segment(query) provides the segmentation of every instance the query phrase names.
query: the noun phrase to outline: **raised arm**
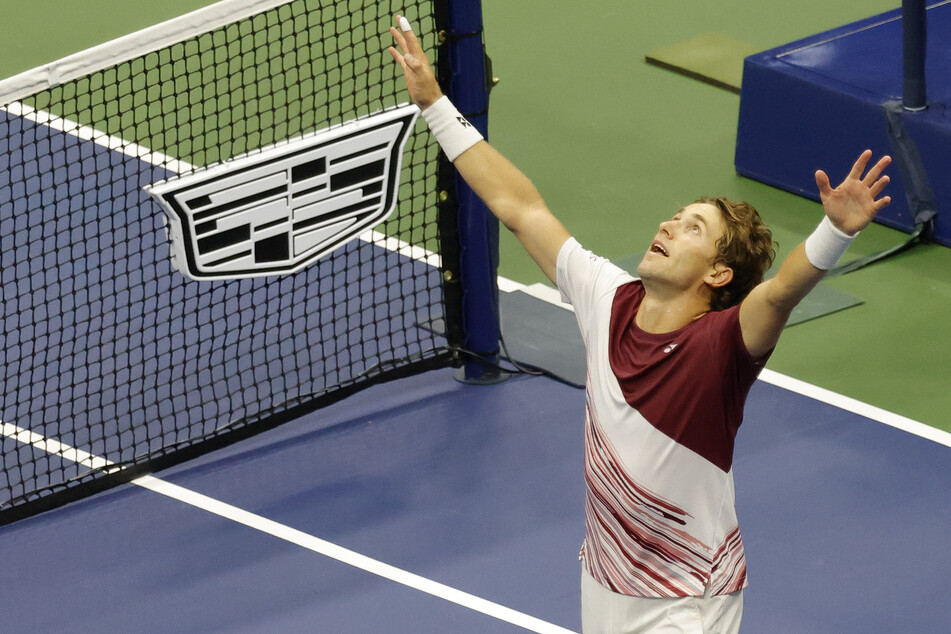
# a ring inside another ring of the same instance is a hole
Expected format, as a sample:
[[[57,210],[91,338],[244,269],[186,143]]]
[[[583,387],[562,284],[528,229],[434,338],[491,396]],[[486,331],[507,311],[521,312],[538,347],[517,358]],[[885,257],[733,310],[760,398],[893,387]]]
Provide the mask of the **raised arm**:
[[[793,309],[821,280],[827,271],[831,269],[857,233],[866,227],[880,210],[891,202],[890,196],[880,197],[890,177],[881,175],[892,159],[885,155],[863,176],[873,152],[866,150],[857,160],[845,180],[837,188],[832,188],[828,177],[824,171],[817,171],[815,177],[826,216],[820,226],[806,241],[795,248],[784,261],[775,277],[765,281],[753,289],[741,305],[739,318],[744,341],[753,357],[763,356],[774,347]]]
[[[529,254],[547,276],[554,282],[557,254],[570,235],[560,222],[551,214],[537,190],[530,180],[503,156],[482,139],[454,157],[447,151],[459,173],[495,216],[518,238]],[[425,53],[405,18],[396,15],[396,27],[391,27],[390,31],[398,47],[389,47],[390,54],[402,68],[411,99],[427,115],[426,111],[438,102],[437,109],[452,105],[440,101],[444,98]],[[456,130],[451,127],[436,137],[446,150],[446,134],[452,139],[456,132],[465,133],[472,139],[472,130]],[[471,126],[465,119],[458,117],[459,127]]]

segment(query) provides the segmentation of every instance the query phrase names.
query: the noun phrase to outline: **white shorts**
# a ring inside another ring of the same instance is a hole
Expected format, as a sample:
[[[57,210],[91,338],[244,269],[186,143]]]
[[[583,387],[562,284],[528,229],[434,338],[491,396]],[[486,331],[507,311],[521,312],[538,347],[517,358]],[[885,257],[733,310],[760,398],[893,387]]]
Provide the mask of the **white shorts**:
[[[735,634],[739,632],[743,607],[743,591],[721,596],[669,598],[649,598],[633,597],[616,593],[602,586],[582,567],[582,630],[584,634],[632,634],[639,633],[664,634],[668,633],[701,634]]]

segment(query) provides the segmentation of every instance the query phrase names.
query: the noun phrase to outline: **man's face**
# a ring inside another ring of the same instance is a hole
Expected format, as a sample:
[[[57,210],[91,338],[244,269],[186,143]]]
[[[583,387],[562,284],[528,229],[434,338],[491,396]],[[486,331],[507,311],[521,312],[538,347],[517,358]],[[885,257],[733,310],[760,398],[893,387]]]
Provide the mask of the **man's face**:
[[[724,231],[722,215],[714,205],[705,203],[694,203],[683,208],[671,219],[661,223],[657,235],[638,267],[638,274],[645,283],[656,283],[675,291],[695,289],[704,284],[707,276],[716,272],[713,262],[717,254],[717,243]]]

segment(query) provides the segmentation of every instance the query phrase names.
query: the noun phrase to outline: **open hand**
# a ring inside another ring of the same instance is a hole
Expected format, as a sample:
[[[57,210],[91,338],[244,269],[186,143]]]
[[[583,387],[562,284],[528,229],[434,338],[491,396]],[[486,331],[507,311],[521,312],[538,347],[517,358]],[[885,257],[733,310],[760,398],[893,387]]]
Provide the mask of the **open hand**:
[[[847,177],[839,186],[833,189],[825,172],[821,170],[816,172],[815,179],[819,188],[820,196],[826,214],[837,228],[846,234],[854,235],[871,223],[877,213],[891,202],[891,196],[879,197],[890,180],[889,176],[881,174],[891,162],[891,156],[884,156],[862,177],[867,165],[873,154],[871,150],[865,150],[856,161]]]
[[[390,32],[399,48],[389,47],[389,52],[402,68],[411,99],[422,111],[443,96],[428,60],[408,22],[403,16],[395,15],[397,27],[391,27]]]

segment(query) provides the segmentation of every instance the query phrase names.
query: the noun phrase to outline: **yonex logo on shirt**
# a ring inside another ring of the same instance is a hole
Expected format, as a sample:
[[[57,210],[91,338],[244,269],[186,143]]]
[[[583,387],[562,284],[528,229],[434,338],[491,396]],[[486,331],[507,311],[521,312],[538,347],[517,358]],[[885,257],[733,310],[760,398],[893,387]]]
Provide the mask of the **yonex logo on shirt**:
[[[674,350],[679,344],[675,343],[672,344],[665,348],[663,352],[666,354],[668,354]]]

